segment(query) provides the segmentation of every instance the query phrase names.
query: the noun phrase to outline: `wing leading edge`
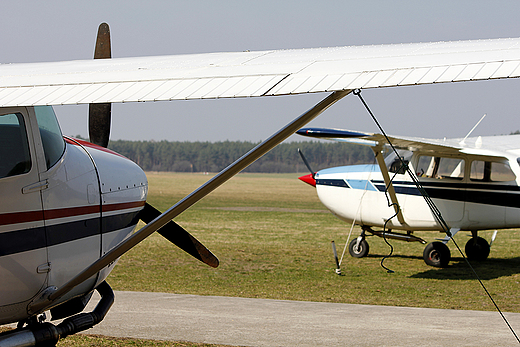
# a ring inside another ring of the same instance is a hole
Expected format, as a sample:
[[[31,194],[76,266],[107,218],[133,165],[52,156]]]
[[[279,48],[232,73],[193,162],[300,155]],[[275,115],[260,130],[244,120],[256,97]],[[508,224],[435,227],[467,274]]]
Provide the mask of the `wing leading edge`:
[[[255,52],[220,53],[151,57],[125,58],[61,62],[0,65],[0,106],[19,106],[130,102],[193,99],[224,98],[270,96],[386,87],[477,80],[511,78],[520,76],[520,38],[369,46],[361,46],[292,50],[279,50]]]

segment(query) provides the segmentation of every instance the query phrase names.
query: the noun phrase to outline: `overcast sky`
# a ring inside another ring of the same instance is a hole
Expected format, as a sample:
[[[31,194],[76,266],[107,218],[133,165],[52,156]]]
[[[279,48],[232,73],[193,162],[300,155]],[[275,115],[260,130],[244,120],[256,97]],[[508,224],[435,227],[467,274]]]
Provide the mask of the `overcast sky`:
[[[49,61],[92,58],[98,24],[108,22],[111,28],[113,57],[160,55],[211,52],[321,47],[516,37],[520,37],[520,1],[456,1],[309,1],[305,0],[295,1],[154,1],[110,0],[69,1],[17,1],[1,1],[0,63]],[[507,80],[365,90],[362,94],[388,134],[436,138],[465,136],[485,112],[487,117],[472,135],[507,134],[520,128],[520,80]],[[221,100],[198,100],[149,103],[115,104],[113,109],[112,139],[188,141],[262,140],[324,98],[326,93],[298,96]],[[354,95],[349,95],[312,122],[311,126],[340,128],[376,132],[375,125]],[[87,106],[63,106],[55,108],[64,134],[87,136]]]

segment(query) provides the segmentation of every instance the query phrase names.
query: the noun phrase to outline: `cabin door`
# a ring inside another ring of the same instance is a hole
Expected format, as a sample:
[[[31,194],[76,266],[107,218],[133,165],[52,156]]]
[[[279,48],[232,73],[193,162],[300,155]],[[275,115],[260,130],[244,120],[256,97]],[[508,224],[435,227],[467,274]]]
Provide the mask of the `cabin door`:
[[[0,307],[26,301],[32,298],[44,287],[49,270],[47,255],[41,195],[41,190],[45,188],[45,183],[40,182],[36,147],[32,135],[32,124],[26,108],[3,108],[0,114],[0,261]]]

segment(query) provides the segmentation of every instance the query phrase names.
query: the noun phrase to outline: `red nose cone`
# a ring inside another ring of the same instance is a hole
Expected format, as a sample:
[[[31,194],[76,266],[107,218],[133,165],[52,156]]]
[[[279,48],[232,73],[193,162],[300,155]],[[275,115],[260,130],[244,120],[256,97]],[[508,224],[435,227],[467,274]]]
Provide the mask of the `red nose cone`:
[[[314,179],[312,174],[310,174],[303,176],[299,177],[300,180],[313,186],[316,187],[316,180]]]

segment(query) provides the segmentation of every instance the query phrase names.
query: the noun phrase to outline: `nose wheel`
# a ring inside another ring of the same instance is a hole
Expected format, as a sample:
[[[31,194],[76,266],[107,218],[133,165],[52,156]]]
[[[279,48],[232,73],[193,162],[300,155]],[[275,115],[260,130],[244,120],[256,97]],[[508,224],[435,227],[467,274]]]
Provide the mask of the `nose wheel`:
[[[360,240],[361,236],[356,239],[352,240],[349,245],[349,252],[351,256],[357,258],[361,258],[367,256],[369,252],[369,245],[367,241],[364,238]]]

